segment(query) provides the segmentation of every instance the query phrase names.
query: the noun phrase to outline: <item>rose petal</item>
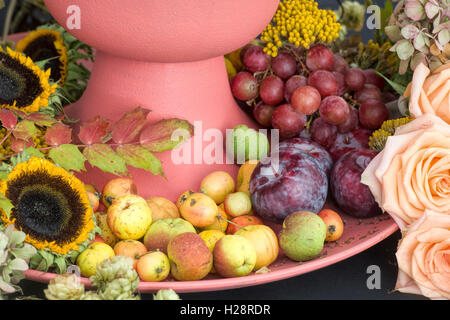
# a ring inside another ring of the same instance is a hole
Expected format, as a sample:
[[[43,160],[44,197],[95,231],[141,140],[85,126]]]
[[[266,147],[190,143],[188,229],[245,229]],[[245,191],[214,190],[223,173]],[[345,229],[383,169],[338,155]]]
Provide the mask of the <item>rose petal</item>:
[[[414,71],[412,82],[410,102],[409,106],[411,115],[416,118],[423,114],[421,109],[419,105],[419,100],[423,85],[427,77],[430,73],[430,69],[423,64],[419,64]]]

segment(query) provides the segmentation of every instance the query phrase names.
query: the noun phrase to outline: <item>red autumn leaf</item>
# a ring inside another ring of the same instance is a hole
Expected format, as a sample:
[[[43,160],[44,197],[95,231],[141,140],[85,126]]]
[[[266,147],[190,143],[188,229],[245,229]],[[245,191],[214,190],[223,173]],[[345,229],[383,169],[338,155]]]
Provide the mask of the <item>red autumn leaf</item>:
[[[72,140],[71,133],[72,135],[72,129],[68,126],[62,123],[58,122],[53,125],[52,126],[47,128],[46,132],[44,137],[47,144],[51,146],[58,146],[64,144],[70,144]]]
[[[111,122],[99,116],[85,122],[81,125],[80,130],[78,136],[81,141],[85,144],[90,145],[104,142],[103,139],[109,134],[110,130],[109,131]]]
[[[151,152],[162,152],[167,150],[171,150],[176,147],[181,143],[187,141],[194,133],[194,126],[185,120],[175,119],[164,119],[150,125],[143,130],[140,136],[140,144]]]
[[[10,130],[14,128],[17,123],[17,116],[10,110],[4,109],[0,109],[0,121],[5,128]]]
[[[39,126],[43,126],[47,127],[52,125],[58,121],[51,116],[46,114],[40,113],[34,113],[27,115],[25,118],[33,122],[37,125]]]
[[[36,127],[34,123],[28,120],[22,120],[14,127],[13,134],[15,138],[23,140],[26,140],[34,136],[38,133],[38,129]]]
[[[130,111],[125,114],[121,119],[114,123],[111,134],[112,139],[115,143],[124,144],[131,142],[136,138],[146,123],[147,119],[147,116],[150,112],[150,110],[139,107]]]
[[[18,139],[14,137],[12,137],[11,140],[11,146],[10,144],[11,150],[12,150],[17,153],[21,152],[27,148],[29,147],[33,147],[34,145],[33,140],[32,138],[28,138],[27,140]]]

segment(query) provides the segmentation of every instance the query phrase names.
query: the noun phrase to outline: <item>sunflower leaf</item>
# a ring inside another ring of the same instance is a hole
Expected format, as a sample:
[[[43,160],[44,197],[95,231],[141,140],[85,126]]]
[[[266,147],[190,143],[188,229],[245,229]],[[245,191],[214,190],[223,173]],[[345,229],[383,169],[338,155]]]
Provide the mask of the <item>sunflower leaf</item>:
[[[23,120],[17,124],[14,129],[13,132],[14,137],[21,140],[26,140],[38,134],[38,130],[33,122],[28,120]]]
[[[134,145],[126,144],[118,147],[116,151],[118,155],[122,157],[128,165],[137,168],[143,169],[152,172],[155,176],[160,174],[164,176],[161,161],[156,157],[149,151],[143,147],[138,145]]]
[[[109,145],[101,144],[94,144],[87,147],[82,151],[84,155],[92,166],[97,167],[103,171],[111,173],[118,175],[127,173],[126,163]]]
[[[178,146],[178,145],[192,137],[194,133],[194,126],[185,120],[175,119],[165,119],[150,125],[141,132],[140,139],[141,145],[152,152],[162,152],[167,150],[171,150]]]
[[[134,140],[142,129],[147,121],[147,117],[150,112],[150,110],[138,107],[128,112],[120,119],[114,123],[113,128],[111,133],[112,139],[115,143],[125,144],[130,142]]]
[[[110,131],[110,121],[98,116],[81,124],[80,130],[78,136],[81,141],[85,144],[89,145],[98,144],[102,142],[103,138],[107,136]]]
[[[0,193],[0,207],[5,213],[8,219],[10,219],[9,218],[11,211],[13,208],[14,207],[10,200],[4,195]]]
[[[55,148],[50,150],[49,157],[57,164],[66,170],[71,171],[69,170],[80,171],[85,171],[85,164],[86,158],[80,151],[76,145],[68,144],[63,144]]]
[[[57,257],[56,259],[55,257],[54,263],[56,266],[58,270],[56,270],[57,273],[62,274],[66,273],[67,267],[66,261],[64,257]]]

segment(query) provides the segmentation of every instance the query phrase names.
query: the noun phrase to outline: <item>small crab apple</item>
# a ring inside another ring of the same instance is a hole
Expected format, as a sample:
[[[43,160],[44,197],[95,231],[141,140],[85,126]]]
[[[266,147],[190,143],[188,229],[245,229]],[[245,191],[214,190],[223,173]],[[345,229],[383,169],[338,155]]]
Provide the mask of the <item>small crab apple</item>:
[[[137,187],[133,180],[126,178],[115,178],[108,181],[104,187],[102,193],[102,201],[106,208],[110,206],[115,199],[123,195],[130,194],[137,195]]]
[[[342,220],[339,214],[336,212],[330,209],[322,209],[318,214],[318,216],[322,218],[322,219],[325,223],[327,228],[327,231],[325,240],[326,242],[330,242],[338,240],[342,235],[344,230],[344,225]]]

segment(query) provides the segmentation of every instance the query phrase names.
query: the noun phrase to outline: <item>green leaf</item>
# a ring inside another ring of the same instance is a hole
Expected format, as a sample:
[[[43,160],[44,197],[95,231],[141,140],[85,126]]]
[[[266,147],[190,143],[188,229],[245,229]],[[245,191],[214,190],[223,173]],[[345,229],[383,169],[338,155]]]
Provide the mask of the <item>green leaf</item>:
[[[13,135],[18,139],[22,140],[26,140],[34,136],[38,133],[38,130],[33,122],[28,120],[22,120],[22,121],[18,123],[15,127],[13,131]]]
[[[36,248],[30,245],[25,245],[21,248],[15,248],[11,249],[11,253],[17,258],[21,258],[27,261],[36,254],[37,251]]]
[[[142,131],[139,138],[142,146],[153,152],[161,152],[173,149],[193,136],[195,127],[185,120],[175,119],[163,119],[164,120],[151,124]]]
[[[143,147],[138,145],[120,145],[116,151],[118,155],[122,157],[128,165],[138,168],[146,170],[151,172],[155,175],[164,175],[161,163],[162,162],[149,151]]]
[[[103,144],[94,144],[82,150],[84,155],[92,166],[97,167],[103,171],[111,173],[118,175],[127,173],[126,162],[119,156],[116,153],[110,146]]]
[[[397,83],[392,81],[386,77],[382,74],[378,72],[377,73],[377,74],[384,78],[388,83],[398,94],[403,95],[407,88]]]
[[[381,30],[385,30],[384,29],[388,23],[388,21],[391,16],[393,12],[393,4],[391,0],[386,0],[385,2],[385,6],[384,8],[380,10],[381,28]]]
[[[0,207],[5,213],[8,218],[8,220],[11,212],[11,211],[14,207],[10,200],[4,195],[0,193]]]
[[[79,149],[76,145],[68,144],[63,144],[56,148],[50,150],[49,157],[57,164],[66,170],[71,171],[69,170],[80,171],[85,171],[85,165],[86,157],[81,153]]]
[[[65,258],[61,257],[57,257],[54,261],[55,264],[57,268],[58,268],[57,273],[62,274],[66,273],[67,267],[66,263]]]
[[[41,158],[45,158],[45,155],[42,153],[37,149],[33,147],[26,148],[23,152],[27,154],[28,156],[33,157]]]

